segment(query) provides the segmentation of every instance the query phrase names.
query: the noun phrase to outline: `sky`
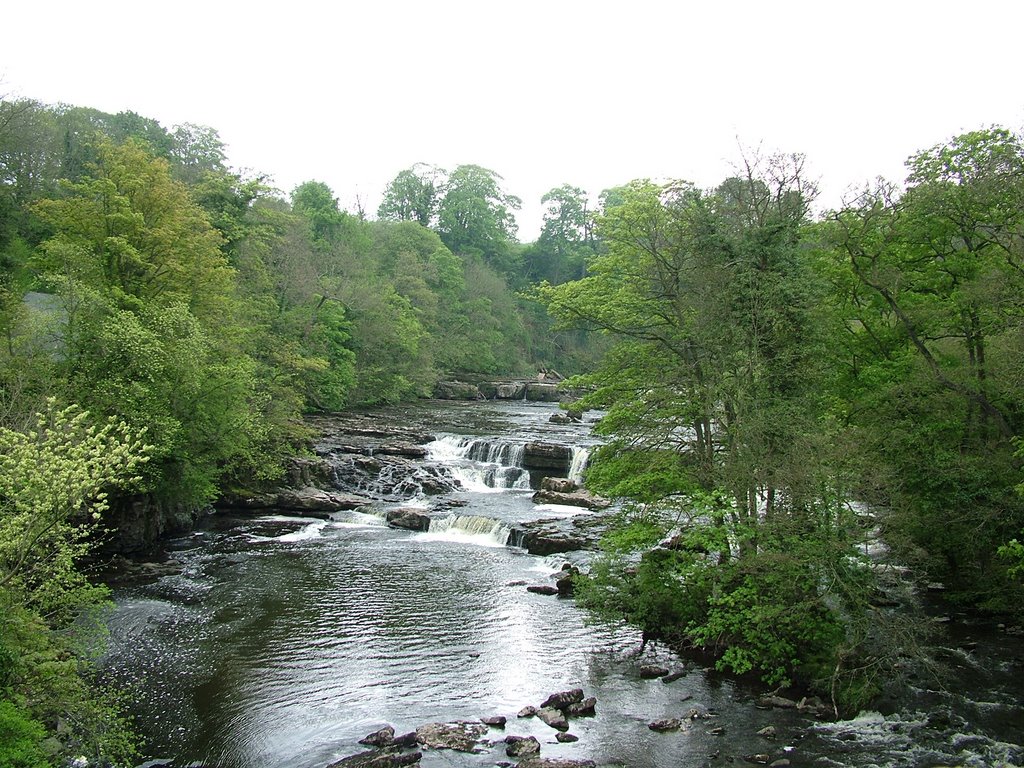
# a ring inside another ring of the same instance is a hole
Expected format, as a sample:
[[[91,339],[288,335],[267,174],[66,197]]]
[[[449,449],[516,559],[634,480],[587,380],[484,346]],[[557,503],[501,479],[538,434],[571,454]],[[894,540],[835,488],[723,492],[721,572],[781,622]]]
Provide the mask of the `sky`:
[[[232,168],[266,174],[286,193],[307,179],[326,182],[347,210],[375,212],[387,183],[417,161],[449,169],[461,164],[479,164],[503,176],[505,191],[523,199],[518,237],[532,241],[542,225],[542,194],[567,182],[596,197],[601,190],[636,178],[683,179],[710,188],[729,176],[745,155],[801,152],[820,189],[819,208],[830,208],[879,175],[901,182],[905,158],[963,132],[997,124],[1019,131],[1024,125],[1019,34],[1024,25],[1024,3],[1019,0],[756,1],[446,0],[350,2],[182,0],[172,3],[50,0],[9,4],[3,11],[5,31],[0,49],[0,96],[139,113],[169,127],[182,123],[206,124],[220,133]]]

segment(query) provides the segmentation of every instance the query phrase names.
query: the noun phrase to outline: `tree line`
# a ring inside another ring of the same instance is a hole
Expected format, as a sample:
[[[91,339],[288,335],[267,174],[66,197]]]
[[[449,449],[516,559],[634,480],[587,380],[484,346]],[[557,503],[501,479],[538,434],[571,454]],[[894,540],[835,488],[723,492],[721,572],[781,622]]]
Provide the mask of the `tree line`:
[[[628,619],[653,637],[713,655],[722,669],[755,674],[772,686],[798,684],[827,696],[838,711],[855,709],[887,689],[924,637],[906,610],[891,610],[880,566],[869,555],[879,536],[921,584],[941,582],[953,606],[1022,617],[1021,534],[1024,524],[1019,436],[1024,425],[1024,141],[1008,130],[993,128],[968,133],[911,156],[905,188],[881,180],[840,208],[817,217],[809,215],[815,193],[798,155],[746,159],[739,174],[706,191],[684,182],[637,181],[620,190],[595,225],[603,247],[581,279],[538,290],[562,326],[602,332],[615,341],[601,367],[570,382],[589,391],[580,405],[608,409],[598,428],[610,438],[586,478],[591,489],[632,500],[582,596],[601,615]]]

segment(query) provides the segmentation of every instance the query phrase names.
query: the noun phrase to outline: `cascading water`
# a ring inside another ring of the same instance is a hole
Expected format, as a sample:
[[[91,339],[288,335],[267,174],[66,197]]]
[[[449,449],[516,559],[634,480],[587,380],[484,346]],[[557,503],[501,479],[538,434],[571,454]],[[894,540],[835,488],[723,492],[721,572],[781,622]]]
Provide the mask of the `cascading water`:
[[[568,478],[578,483],[582,483],[583,473],[589,460],[590,453],[588,449],[581,446],[572,446],[572,458],[568,474]]]
[[[529,472],[523,467],[524,444],[448,435],[441,437],[427,446],[429,459],[446,465],[465,490],[484,493],[511,489],[518,490],[530,490]]]
[[[490,518],[472,515],[453,515],[448,517],[432,519],[428,531],[420,537],[427,540],[460,541],[488,546],[504,547],[508,542],[512,529],[500,521]]]

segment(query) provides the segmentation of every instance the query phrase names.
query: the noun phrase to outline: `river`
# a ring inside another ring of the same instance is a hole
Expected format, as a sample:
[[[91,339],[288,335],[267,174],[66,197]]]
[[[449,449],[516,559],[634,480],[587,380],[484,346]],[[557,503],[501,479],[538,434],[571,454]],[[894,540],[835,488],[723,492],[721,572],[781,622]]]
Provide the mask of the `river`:
[[[401,734],[426,723],[504,715],[509,723],[485,737],[496,744],[508,733],[538,737],[544,756],[595,760],[598,765],[655,768],[729,764],[755,755],[795,766],[989,766],[1021,761],[1020,733],[1024,731],[1024,649],[1020,639],[981,628],[959,627],[950,633],[948,656],[971,686],[941,690],[924,687],[892,716],[866,713],[852,722],[820,723],[794,710],[763,709],[755,705],[762,691],[679,658],[661,646],[639,651],[640,637],[628,628],[593,625],[571,599],[531,593],[525,585],[547,584],[566,561],[586,559],[578,553],[540,557],[508,545],[515,523],[543,518],[580,519],[592,514],[580,508],[532,503],[529,475],[517,466],[525,442],[540,441],[570,446],[577,461],[595,444],[588,424],[551,424],[555,406],[518,402],[424,404],[386,411],[373,417],[431,433],[430,454],[418,463],[462,480],[462,489],[426,497],[407,481],[376,488],[381,500],[365,509],[334,513],[328,520],[275,514],[210,516],[197,531],[166,542],[166,553],[181,569],[149,583],[118,587],[104,674],[126,691],[146,745],[147,765],[318,768],[364,749],[357,740],[388,723]],[[554,730],[533,718],[517,719],[515,713],[557,691],[577,687],[597,698],[597,716],[571,719],[575,743],[557,743]],[[501,744],[474,754],[424,750],[423,766],[484,766],[506,759]],[[390,528],[382,515],[398,505],[418,507],[439,519],[428,532]],[[654,733],[646,725],[656,719],[682,716],[693,708],[710,714],[673,733]],[[657,663],[686,672],[672,683],[639,678],[640,665]],[[766,725],[775,727],[775,738],[757,735]],[[347,461],[322,444],[320,453]]]

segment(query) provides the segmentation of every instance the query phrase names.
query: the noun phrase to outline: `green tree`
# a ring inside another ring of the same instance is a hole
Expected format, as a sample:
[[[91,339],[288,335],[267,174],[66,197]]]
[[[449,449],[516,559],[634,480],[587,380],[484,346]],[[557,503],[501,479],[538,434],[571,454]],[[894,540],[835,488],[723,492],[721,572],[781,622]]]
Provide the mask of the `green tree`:
[[[454,169],[448,177],[438,211],[438,231],[445,245],[456,254],[477,257],[504,273],[510,273],[514,268],[512,244],[515,240],[517,228],[513,212],[522,206],[519,198],[505,192],[501,186],[502,177],[493,171],[476,165],[461,165]]]
[[[440,169],[424,164],[417,164],[410,168],[402,171],[388,184],[378,211],[378,216],[381,220],[392,221],[414,221],[425,227],[431,226],[436,220],[439,194],[439,184],[445,173]]]
[[[27,761],[13,765],[51,765],[50,759],[40,760],[39,741],[45,724],[60,747],[54,760],[83,754],[124,766],[134,757],[134,740],[118,710],[93,677],[89,659],[94,658],[99,626],[97,610],[103,606],[108,591],[89,582],[76,567],[79,559],[89,550],[89,536],[108,505],[109,492],[136,484],[149,451],[140,434],[121,421],[93,424],[87,413],[74,406],[60,408],[51,400],[30,430],[20,431],[0,428],[0,634],[0,726],[10,738],[0,745],[0,759],[13,759],[11,751]]]

